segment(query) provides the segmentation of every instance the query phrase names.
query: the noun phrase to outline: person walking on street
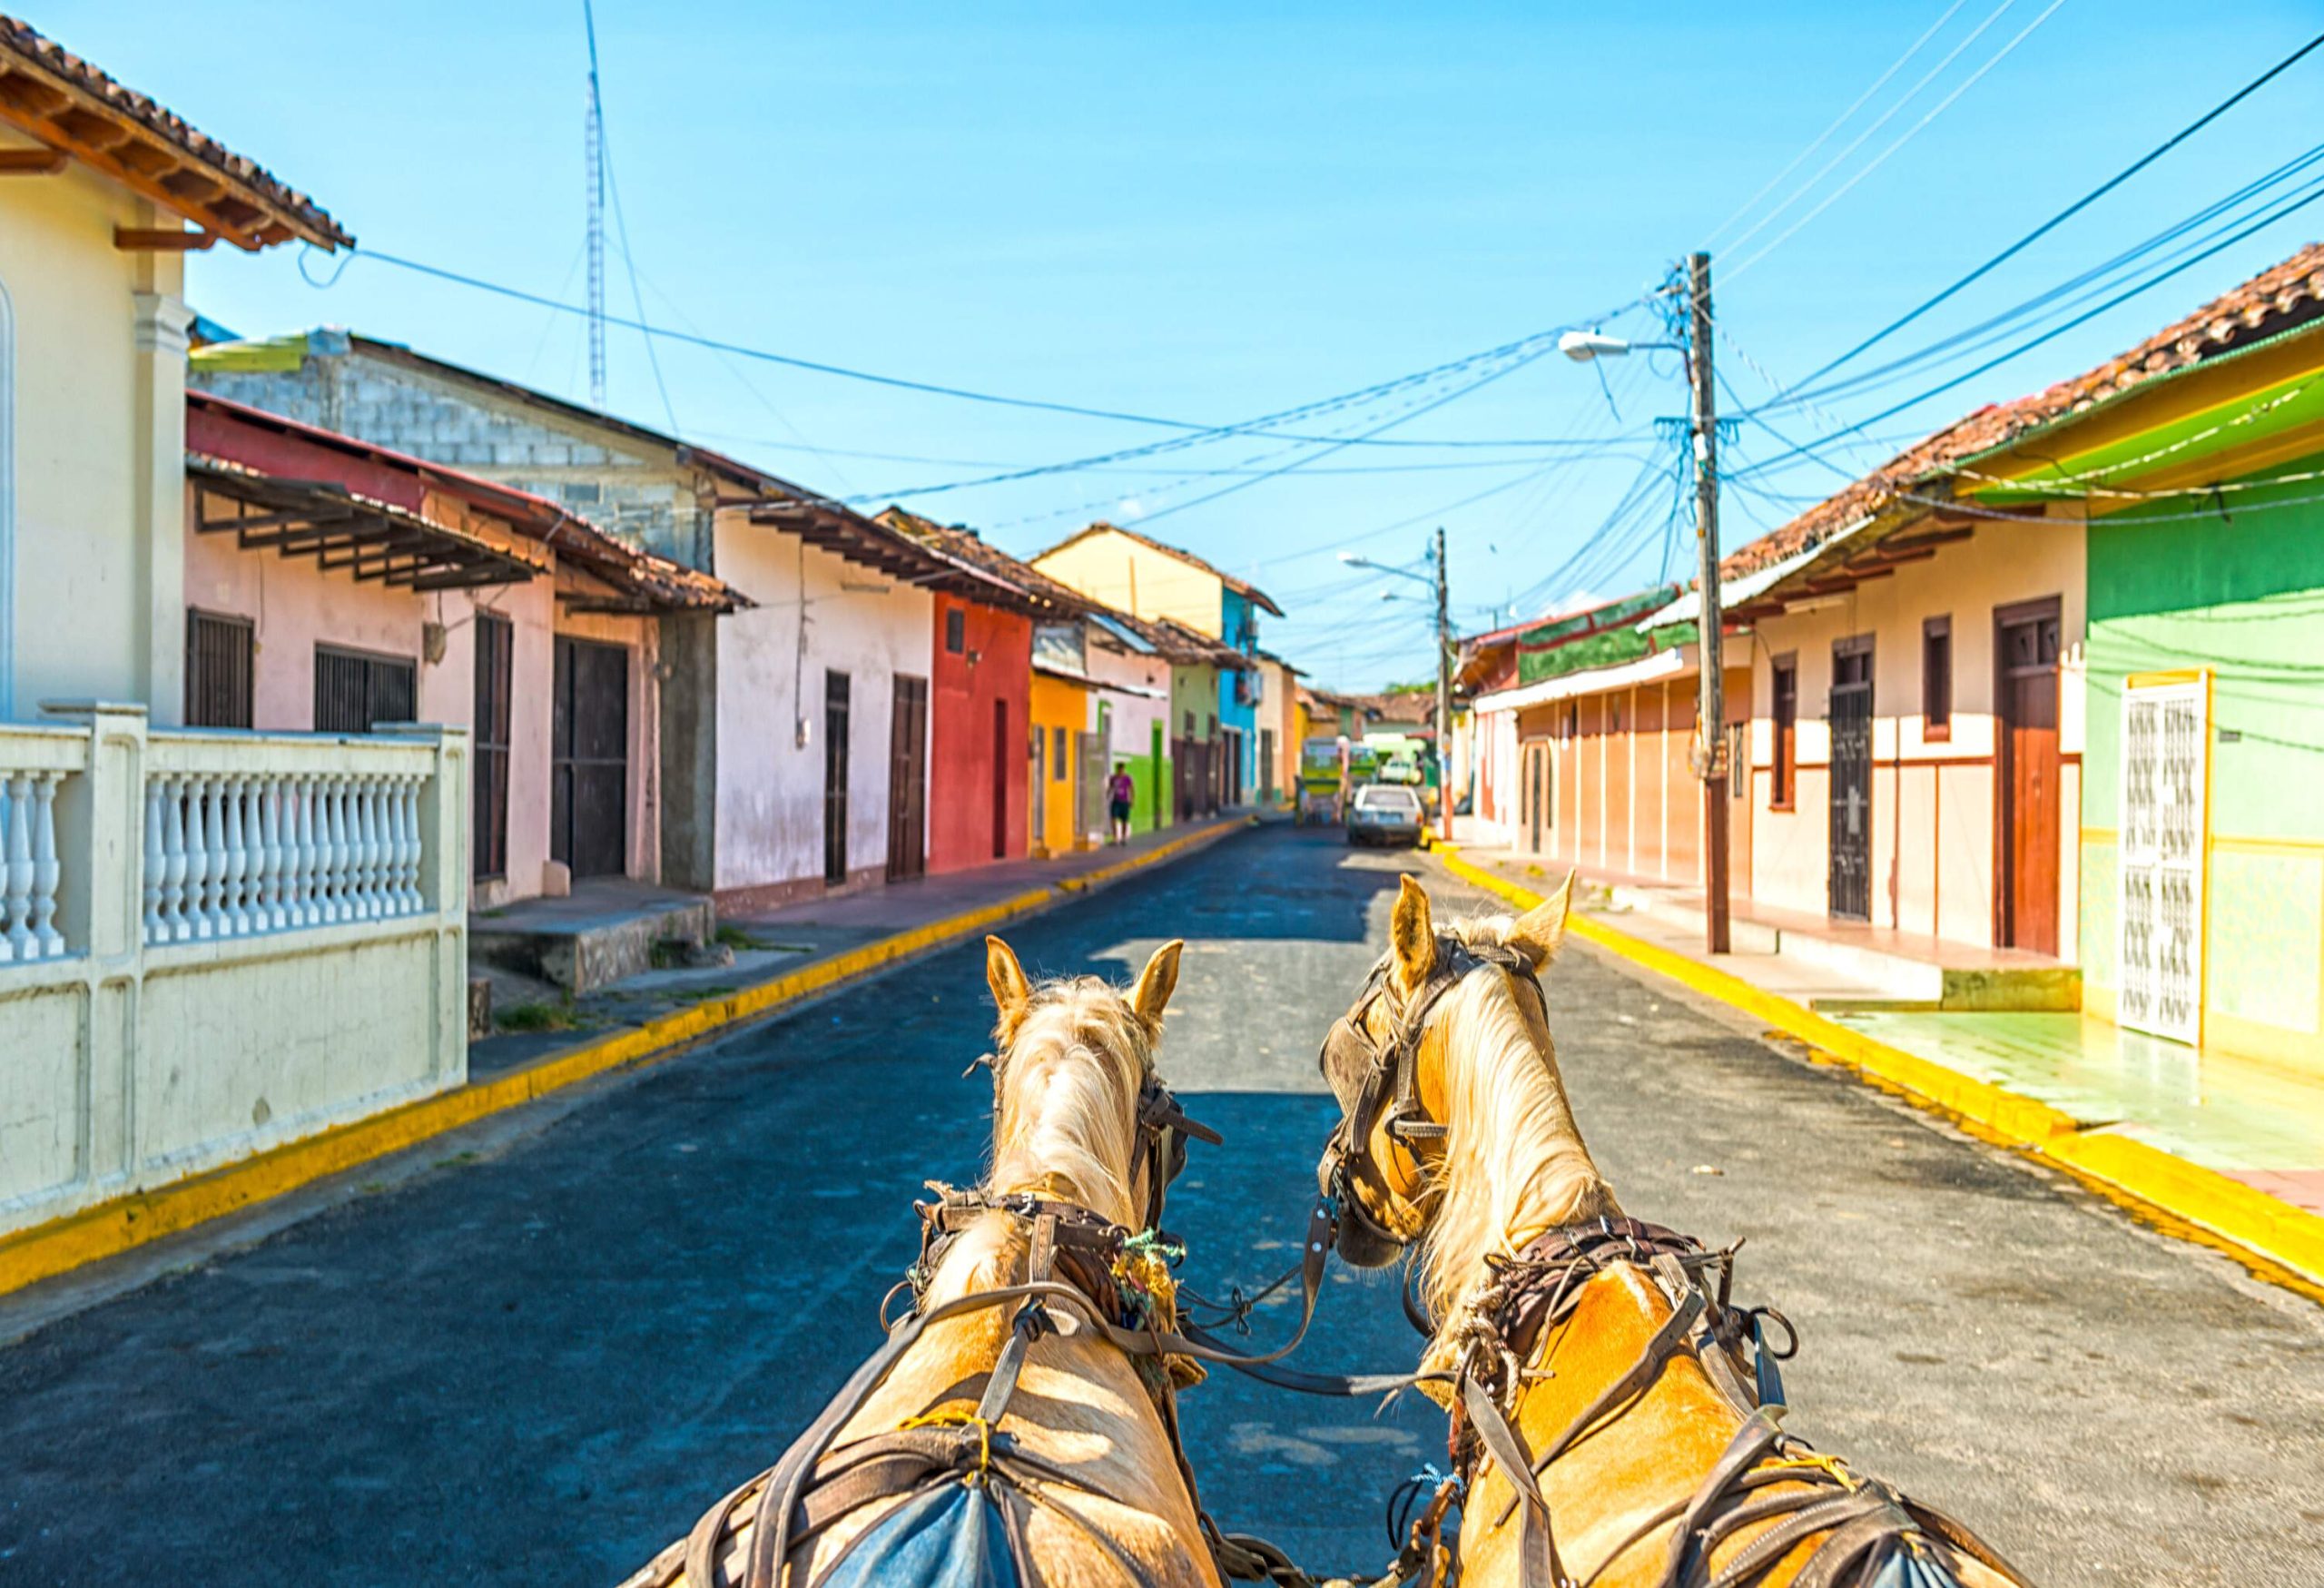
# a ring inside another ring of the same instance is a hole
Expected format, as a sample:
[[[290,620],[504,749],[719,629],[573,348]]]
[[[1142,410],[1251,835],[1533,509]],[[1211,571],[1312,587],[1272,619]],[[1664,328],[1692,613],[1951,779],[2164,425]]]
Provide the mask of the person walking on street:
[[[1111,823],[1111,843],[1118,845],[1127,842],[1130,834],[1130,824],[1134,796],[1134,784],[1127,769],[1127,761],[1118,761],[1107,784]]]

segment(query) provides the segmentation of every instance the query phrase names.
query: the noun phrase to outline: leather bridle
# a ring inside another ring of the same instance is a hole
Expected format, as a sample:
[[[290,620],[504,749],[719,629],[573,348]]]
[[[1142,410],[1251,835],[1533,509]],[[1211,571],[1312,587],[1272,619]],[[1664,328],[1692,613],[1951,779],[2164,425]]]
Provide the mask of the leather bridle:
[[[1378,1130],[1409,1159],[1409,1182],[1423,1189],[1413,1202],[1422,1219],[1434,1193],[1427,1169],[1449,1132],[1445,1124],[1430,1117],[1419,1093],[1419,1058],[1427,1025],[1440,1001],[1471,974],[1493,967],[1531,984],[1538,997],[1543,996],[1532,960],[1519,951],[1493,944],[1473,945],[1451,933],[1436,934],[1434,966],[1425,982],[1393,1011],[1393,1026],[1384,1041],[1374,1035],[1370,1023],[1375,1008],[1392,996],[1393,955],[1375,963],[1354,1005],[1329,1028],[1319,1053],[1319,1069],[1337,1092],[1340,1073],[1361,1068],[1364,1077],[1354,1098],[1341,1095],[1343,1115],[1318,1162],[1318,1187],[1342,1217],[1384,1243],[1404,1248],[1418,1236],[1386,1227],[1355,1193],[1354,1176],[1361,1169],[1384,1190],[1391,1190],[1368,1146]]]

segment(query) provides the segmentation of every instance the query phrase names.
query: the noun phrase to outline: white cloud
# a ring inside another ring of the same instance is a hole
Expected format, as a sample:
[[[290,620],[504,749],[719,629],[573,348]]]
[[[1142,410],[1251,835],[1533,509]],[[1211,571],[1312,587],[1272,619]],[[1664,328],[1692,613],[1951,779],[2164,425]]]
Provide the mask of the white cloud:
[[[1118,518],[1132,521],[1142,518],[1146,514],[1146,507],[1138,498],[1131,497],[1123,498],[1117,505],[1116,513]]]

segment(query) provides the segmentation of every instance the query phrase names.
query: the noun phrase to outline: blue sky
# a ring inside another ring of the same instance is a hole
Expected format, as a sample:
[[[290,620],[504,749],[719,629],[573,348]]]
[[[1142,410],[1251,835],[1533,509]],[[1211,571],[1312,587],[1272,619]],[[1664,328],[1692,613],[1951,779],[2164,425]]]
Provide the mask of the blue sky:
[[[667,5],[604,0],[597,14],[609,147],[638,286],[610,244],[611,311],[807,359],[964,387],[1221,426],[1384,381],[1637,300],[1691,246],[1715,243],[1724,372],[1754,402],[1947,282],[2164,138],[2318,30],[2316,5],[2029,0],[1678,7],[1271,5]],[[1360,687],[1426,671],[1425,613],[1336,563],[1340,547],[1402,562],[1444,523],[1461,626],[1650,582],[1689,551],[1651,421],[1684,409],[1683,379],[1668,355],[1607,365],[1614,411],[1593,371],[1551,355],[1385,431],[1379,440],[1586,440],[1572,448],[1319,447],[1242,436],[1092,470],[901,499],[1029,553],[1098,515],[1137,523],[1266,587],[1292,615],[1268,639],[1325,682]],[[584,45],[579,3],[343,6],[209,0],[193,32],[182,8],[59,4],[29,20],[323,202],[368,245],[572,302],[582,296]],[[1153,442],[1167,430],[924,396],[664,344],[666,409],[639,334],[613,332],[608,403],[838,495],[879,495]],[[586,399],[581,321],[358,258],[340,271],[216,250],[192,267],[196,307],[247,335],[338,323]],[[1892,344],[1907,350],[2052,287],[2309,148],[2324,52]],[[2322,203],[1870,432],[1894,438],[2082,370],[2324,232]],[[1968,367],[1959,362],[1774,421],[1798,441],[1856,421]],[[1841,128],[1732,226],[1718,228],[1926,34],[1928,39]],[[1728,544],[1781,521],[1783,501],[1729,492]],[[1840,477],[1807,460],[1757,478],[1777,498],[1826,492]],[[1359,434],[1398,416],[1386,405],[1317,415],[1302,434]],[[1785,449],[1747,423],[1738,462]],[[1614,533],[1590,540],[1628,492],[1634,505]]]

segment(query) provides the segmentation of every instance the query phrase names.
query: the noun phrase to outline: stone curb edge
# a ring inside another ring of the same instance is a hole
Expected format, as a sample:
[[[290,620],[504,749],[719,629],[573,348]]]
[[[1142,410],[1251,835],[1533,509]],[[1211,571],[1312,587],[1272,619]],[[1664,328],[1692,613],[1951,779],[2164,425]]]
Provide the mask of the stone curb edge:
[[[1971,1121],[2003,1140],[2034,1153],[2285,1267],[2309,1282],[2324,1282],[2324,1218],[2134,1138],[2091,1129],[2049,1105],[1886,1044],[1725,972],[1630,935],[1578,912],[1569,917],[1568,931],[1617,955],[1760,1020],[1911,1100]],[[1541,902],[1541,896],[1460,858],[1457,846],[1440,843],[1431,851],[1456,875],[1524,909]]]
[[[1128,875],[1165,863],[1257,824],[1247,816],[1196,830],[1142,854],[891,935],[719,999],[710,1000],[610,1036],[545,1057],[522,1068],[344,1124],[189,1179],[113,1199],[0,1238],[0,1296],[232,1213],[495,1114],[505,1112],[615,1070],[661,1062],[704,1040],[874,971],[952,944],[965,936],[1068,902]]]

